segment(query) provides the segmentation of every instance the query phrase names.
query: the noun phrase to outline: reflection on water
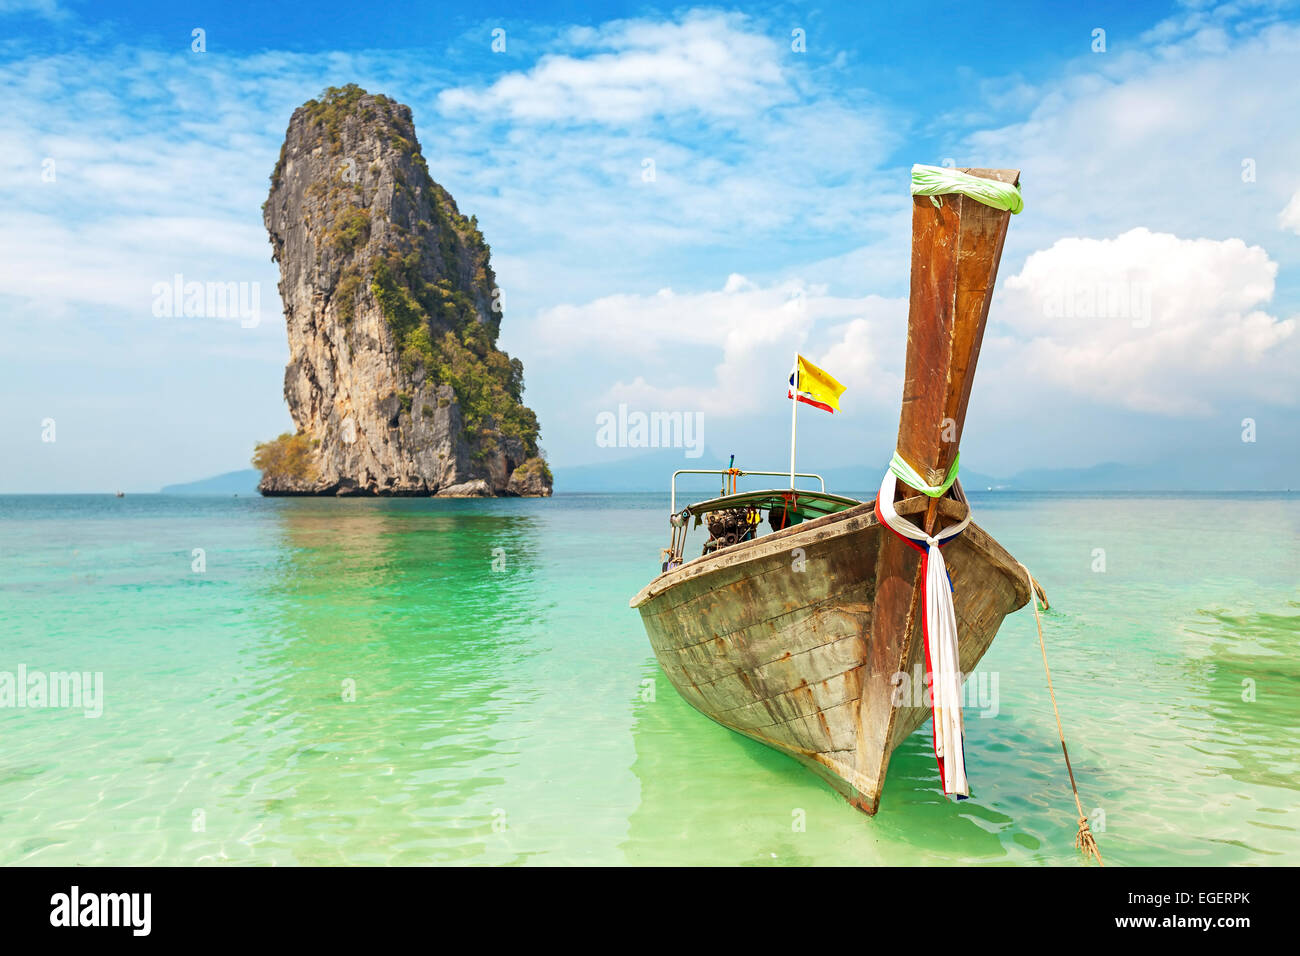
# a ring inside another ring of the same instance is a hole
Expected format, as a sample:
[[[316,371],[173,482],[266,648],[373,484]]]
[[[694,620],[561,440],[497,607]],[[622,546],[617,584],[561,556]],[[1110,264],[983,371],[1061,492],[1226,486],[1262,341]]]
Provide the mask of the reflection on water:
[[[532,651],[518,629],[522,610],[532,602],[530,570],[537,562],[536,521],[527,514],[432,513],[411,503],[295,501],[281,511],[280,559],[255,597],[256,613],[269,639],[248,651],[247,670],[257,676],[249,690],[229,703],[240,712],[230,723],[240,737],[265,737],[242,763],[240,786],[265,795],[264,836],[305,863],[390,863],[482,859],[512,754],[495,727],[501,719],[537,695],[515,672]]]

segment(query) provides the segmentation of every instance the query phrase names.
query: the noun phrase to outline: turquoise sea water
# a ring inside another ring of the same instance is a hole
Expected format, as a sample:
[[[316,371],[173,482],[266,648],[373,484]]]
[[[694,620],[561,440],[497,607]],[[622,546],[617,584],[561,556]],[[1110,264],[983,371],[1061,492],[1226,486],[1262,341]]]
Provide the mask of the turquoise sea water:
[[[102,716],[71,709],[0,707],[0,864],[255,864],[588,863],[611,864],[1077,864],[1074,815],[1029,608],[1009,617],[980,669],[998,681],[997,716],[968,715],[966,752],[975,798],[955,804],[940,795],[926,725],[895,754],[878,817],[865,818],[794,762],[712,723],[685,704],[658,670],[630,598],[653,574],[667,537],[666,495],[559,496],[551,500],[460,501],[58,496],[0,497],[0,672],[102,672]],[[1080,787],[1108,864],[1300,864],[1300,496],[1081,496],[977,494],[976,519],[1034,571],[1054,604],[1044,622],[1053,674]]]

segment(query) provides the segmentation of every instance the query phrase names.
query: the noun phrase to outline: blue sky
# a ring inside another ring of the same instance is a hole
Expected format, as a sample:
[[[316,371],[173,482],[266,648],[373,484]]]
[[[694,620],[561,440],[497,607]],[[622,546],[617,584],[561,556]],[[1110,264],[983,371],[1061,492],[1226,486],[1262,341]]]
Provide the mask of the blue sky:
[[[1300,292],[1300,13],[1289,3],[969,4],[923,20],[899,5],[844,3],[656,7],[639,4],[249,4],[0,2],[0,194],[6,214],[0,225],[0,492],[141,490],[245,467],[253,444],[291,426],[281,393],[287,347],[260,208],[290,112],[326,86],[352,82],[410,104],[430,171],[482,225],[505,296],[502,346],[525,362],[527,394],[554,465],[600,462],[633,452],[597,446],[596,415],[618,407],[703,413],[705,445],[750,467],[782,467],[788,451],[783,379],[796,348],[846,381],[842,416],[802,415],[800,465],[883,467],[891,453],[901,389],[909,243],[908,169],[913,162],[1021,167],[1026,211],[1012,221],[966,431],[962,460],[984,474],[1112,462],[1204,464],[1208,475],[1247,474],[1256,487],[1287,487],[1300,459],[1297,418]],[[152,287],[178,273],[194,281],[258,283],[260,321],[154,317]],[[1141,315],[1085,304],[1118,291]],[[205,30],[206,51],[191,51],[193,29]],[[1256,442],[1241,441],[1244,418],[1254,419]],[[505,30],[506,50],[492,51],[492,30]]]

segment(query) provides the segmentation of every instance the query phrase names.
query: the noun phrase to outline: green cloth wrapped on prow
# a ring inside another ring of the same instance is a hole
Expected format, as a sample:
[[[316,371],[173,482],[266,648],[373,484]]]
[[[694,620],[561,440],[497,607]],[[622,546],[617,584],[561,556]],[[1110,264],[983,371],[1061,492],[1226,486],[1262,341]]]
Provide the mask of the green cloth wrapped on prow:
[[[1010,184],[971,175],[952,168],[930,166],[918,164],[912,167],[912,177],[911,194],[931,197],[949,194],[962,194],[991,207],[1017,214],[1023,210],[1023,202],[1019,187]]]

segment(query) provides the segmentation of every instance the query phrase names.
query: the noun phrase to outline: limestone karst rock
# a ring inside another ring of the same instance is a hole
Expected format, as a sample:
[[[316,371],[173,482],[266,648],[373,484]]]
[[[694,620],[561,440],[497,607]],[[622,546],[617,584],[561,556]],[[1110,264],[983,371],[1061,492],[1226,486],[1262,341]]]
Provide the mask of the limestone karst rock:
[[[263,470],[263,495],[550,495],[551,475],[537,448],[537,416],[522,404],[523,365],[495,347],[502,314],[488,247],[473,217],[463,217],[451,195],[431,178],[417,141],[409,107],[351,86],[331,89],[293,112],[263,213],[278,265],[290,352],[283,391],[298,433],[259,446],[255,461]],[[267,463],[292,462],[292,467],[265,467]],[[288,438],[295,446],[279,453]]]

